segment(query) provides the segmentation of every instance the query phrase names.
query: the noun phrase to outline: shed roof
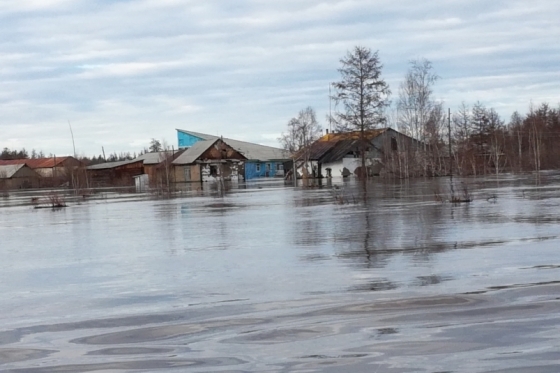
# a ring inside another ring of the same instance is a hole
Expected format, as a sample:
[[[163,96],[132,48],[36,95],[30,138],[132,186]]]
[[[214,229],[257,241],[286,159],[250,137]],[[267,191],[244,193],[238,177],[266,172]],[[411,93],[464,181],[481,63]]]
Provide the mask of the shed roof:
[[[143,162],[142,160],[134,159],[133,160],[129,160],[112,162],[107,162],[89,166],[86,168],[89,170],[98,170],[109,169],[135,163],[139,163],[139,164]]]
[[[161,152],[154,152],[142,154],[135,158],[135,160],[142,160],[145,165],[149,165],[158,164],[162,162],[167,158],[173,155],[173,151],[163,151]]]
[[[286,160],[290,158],[288,153],[282,149],[248,142],[227,138],[223,138],[223,141],[242,154],[249,160],[267,161],[272,160]],[[204,140],[215,140],[221,137],[192,131],[178,129],[176,130]]]

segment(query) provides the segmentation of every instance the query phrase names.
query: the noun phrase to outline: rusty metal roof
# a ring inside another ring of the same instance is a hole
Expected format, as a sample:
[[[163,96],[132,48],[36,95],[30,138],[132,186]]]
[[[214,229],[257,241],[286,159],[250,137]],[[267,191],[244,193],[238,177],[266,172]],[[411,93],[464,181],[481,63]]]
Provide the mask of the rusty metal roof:
[[[25,164],[29,167],[33,169],[42,168],[47,168],[60,167],[63,162],[69,159],[74,159],[74,157],[68,156],[62,157],[41,158],[29,159],[24,159],[4,160],[0,160],[0,165],[10,165]]]
[[[301,150],[297,155],[297,159],[301,160],[306,152],[308,152],[309,160],[325,162],[332,162],[343,158],[348,152],[352,151],[358,147],[361,134],[358,130],[352,132],[332,133],[324,135],[312,144],[305,150]],[[370,141],[385,132],[387,128],[370,130],[365,132],[366,139]]]

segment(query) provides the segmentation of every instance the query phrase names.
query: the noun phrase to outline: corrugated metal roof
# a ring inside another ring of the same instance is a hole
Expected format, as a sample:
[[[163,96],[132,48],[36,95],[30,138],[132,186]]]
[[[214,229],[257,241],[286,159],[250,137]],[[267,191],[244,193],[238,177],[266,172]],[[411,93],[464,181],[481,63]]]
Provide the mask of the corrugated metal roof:
[[[16,164],[14,165],[0,165],[0,179],[10,179],[22,168],[27,166],[24,164]]]
[[[267,161],[272,160],[286,160],[290,159],[289,153],[282,149],[233,139],[227,138],[223,138],[223,141],[242,154],[249,160]],[[197,137],[207,140],[214,140],[221,137],[186,130],[176,129],[178,131]]]
[[[68,159],[74,158],[70,156],[65,156],[63,157],[54,157],[46,158],[26,159],[4,160],[0,160],[0,165],[6,165],[27,164],[31,169],[43,168],[47,168],[60,167],[62,163]]]
[[[195,144],[186,150],[178,157],[171,163],[175,164],[191,164],[195,162],[198,158],[218,140],[218,138],[214,139],[206,140],[196,142]]]

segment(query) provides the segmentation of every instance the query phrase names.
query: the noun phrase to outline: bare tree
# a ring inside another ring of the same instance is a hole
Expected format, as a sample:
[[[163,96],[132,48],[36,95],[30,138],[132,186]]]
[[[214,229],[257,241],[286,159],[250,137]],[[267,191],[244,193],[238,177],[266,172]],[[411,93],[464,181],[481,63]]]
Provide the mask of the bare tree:
[[[333,83],[335,92],[333,96],[337,107],[341,104],[340,110],[335,111],[334,118],[338,129],[344,131],[360,131],[360,148],[362,168],[362,176],[367,176],[366,169],[366,152],[369,144],[366,135],[366,131],[376,128],[386,122],[385,109],[389,104],[390,88],[381,76],[382,68],[377,51],[373,52],[368,48],[356,46],[352,52],[348,51],[346,56],[340,60],[342,66],[338,70],[341,75],[341,81]]]
[[[433,94],[433,86],[438,79],[438,77],[433,71],[432,63],[426,59],[418,59],[410,61],[410,66],[404,80],[399,87],[399,98],[397,103],[399,128],[406,134],[424,143],[424,155],[417,154],[420,149],[417,149],[416,160],[421,163],[424,175],[428,170],[428,161],[426,158],[426,145],[430,142],[430,149],[436,150],[439,148],[433,146],[440,143],[441,138],[433,139],[434,135],[440,135],[434,126],[434,118],[438,117],[443,112],[441,104],[437,102],[432,98]]]
[[[293,155],[299,154],[298,156],[305,166],[306,170],[309,163],[310,145],[320,137],[322,129],[316,118],[316,114],[313,108],[307,106],[307,108],[300,110],[297,117],[291,118],[287,125],[287,131],[282,134],[279,140],[283,147]],[[296,170],[294,168],[294,176]]]
[[[432,63],[426,59],[410,60],[410,67],[405,77],[399,88],[398,111],[398,118],[399,128],[405,133],[418,140],[424,141],[428,130],[426,127],[430,119],[431,112],[435,108],[437,104],[432,97],[433,91],[432,87],[439,78],[433,71]]]

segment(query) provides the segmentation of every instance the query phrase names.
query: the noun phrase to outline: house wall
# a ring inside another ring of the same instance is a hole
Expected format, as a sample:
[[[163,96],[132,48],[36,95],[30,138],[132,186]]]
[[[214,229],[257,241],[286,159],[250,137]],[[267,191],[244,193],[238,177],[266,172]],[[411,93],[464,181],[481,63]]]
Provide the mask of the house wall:
[[[190,147],[196,143],[196,142],[204,140],[204,139],[184,133],[180,131],[177,131],[178,141],[178,145],[179,149],[187,148]]]
[[[232,162],[228,162],[226,163],[218,163],[202,164],[200,168],[201,176],[203,182],[215,182],[219,176],[223,173],[224,180],[229,181],[237,182],[239,178],[239,164]],[[211,170],[214,166],[216,171],[216,176],[213,176]]]
[[[257,178],[270,177],[284,177],[283,166],[283,162],[271,161],[259,162],[261,161],[246,161],[245,164],[245,179],[248,180]],[[283,170],[277,170],[278,165],[280,165]],[[267,170],[267,164],[270,164],[270,170]],[[260,170],[257,170],[257,165],[260,165]]]
[[[0,190],[22,189],[37,188],[40,186],[40,178],[35,176],[36,177],[13,177],[9,179],[0,179]]]
[[[174,171],[174,181],[178,183],[199,182],[201,181],[200,164],[194,164],[192,165],[174,165],[173,169]],[[190,170],[190,179],[187,178],[189,172],[186,170]]]

